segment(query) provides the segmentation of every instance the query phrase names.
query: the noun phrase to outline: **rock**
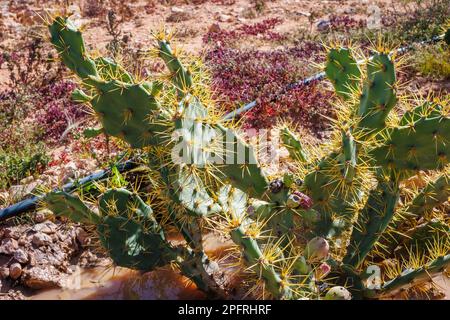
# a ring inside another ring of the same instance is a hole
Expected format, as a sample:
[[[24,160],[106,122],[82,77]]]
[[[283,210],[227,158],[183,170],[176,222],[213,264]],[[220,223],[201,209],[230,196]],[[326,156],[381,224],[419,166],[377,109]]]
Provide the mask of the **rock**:
[[[4,266],[0,268],[0,279],[5,279],[9,277],[10,272],[8,267]]]
[[[317,30],[320,31],[325,31],[329,29],[330,27],[330,21],[326,20],[320,20],[317,24]]]
[[[9,276],[13,279],[15,280],[19,278],[22,274],[22,266],[19,264],[21,263],[12,263],[9,269]]]
[[[62,275],[56,268],[52,266],[45,265],[43,266],[38,266],[27,269],[24,270],[22,280],[23,284],[32,289],[46,289],[53,288],[62,287],[63,281]]]
[[[75,178],[76,178],[77,171],[78,169],[75,163],[76,162],[71,161],[64,166],[63,172],[63,176],[62,180],[64,184],[65,183],[69,182],[70,179]]]
[[[174,13],[184,13],[185,11],[184,9],[179,7],[173,6],[171,8],[171,12]]]
[[[211,25],[208,29],[208,33],[216,33],[221,31],[220,25],[217,23],[215,23]]]
[[[0,253],[8,255],[12,255],[18,248],[18,242],[14,239],[10,238],[6,238],[2,240],[0,247]]]
[[[9,193],[9,197],[14,201],[19,200],[30,194],[38,185],[40,183],[36,182],[32,182],[32,183],[24,185],[15,185],[10,187],[8,191]]]
[[[28,262],[29,258],[27,252],[21,249],[18,249],[14,254],[14,259],[18,262],[22,264],[26,264]]]
[[[18,239],[18,242],[19,246],[26,246],[28,242],[27,243],[27,238],[24,236],[22,236],[22,237]]]
[[[76,238],[82,247],[83,247],[89,244],[90,240],[87,233],[84,229],[79,227],[75,231],[76,234]]]
[[[32,230],[38,233],[53,234],[57,231],[57,225],[50,221],[46,221],[41,223],[34,225]]]
[[[224,14],[220,14],[217,19],[221,22],[232,22],[233,20],[233,16],[228,15]]]
[[[3,229],[3,237],[6,238],[12,238],[16,240],[17,240],[20,238],[21,234],[20,230],[16,229],[18,228],[8,227]]]
[[[51,215],[52,213],[51,211],[47,209],[45,209],[37,211],[35,215],[34,216],[34,221],[38,223],[41,223],[45,221],[47,216]]]
[[[52,238],[48,235],[44,233],[36,233],[33,237],[31,242],[37,246],[43,246],[52,243]]]
[[[166,18],[166,22],[180,22],[192,19],[193,17],[193,15],[189,12],[188,12],[181,8],[177,7],[172,7],[171,10],[172,13]]]

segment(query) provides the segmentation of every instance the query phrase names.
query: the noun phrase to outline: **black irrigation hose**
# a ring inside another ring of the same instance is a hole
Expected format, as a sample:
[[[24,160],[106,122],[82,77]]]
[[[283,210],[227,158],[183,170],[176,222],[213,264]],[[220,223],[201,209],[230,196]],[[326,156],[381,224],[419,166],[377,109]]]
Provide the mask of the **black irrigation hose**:
[[[308,85],[316,81],[323,80],[326,76],[325,72],[321,72],[302,80],[289,84],[278,93],[274,97],[271,101],[272,102],[276,101],[279,97],[296,88],[303,86]],[[250,110],[257,105],[257,99],[225,115],[223,119],[226,120],[230,120],[241,114]],[[412,44],[400,47],[393,52],[401,54],[410,50],[416,45],[422,45],[437,42],[443,39],[443,36],[436,36],[431,39],[422,41]],[[366,60],[361,60],[356,63],[361,64]]]
[[[42,196],[34,196],[19,202],[4,209],[0,210],[0,221],[10,218],[31,210],[35,208]],[[111,168],[100,172],[92,174],[75,182],[66,184],[62,188],[63,191],[72,192],[78,187],[93,181],[98,181],[107,178],[111,173]],[[287,93],[289,91],[302,86],[311,84],[313,82],[323,80],[325,77],[325,72],[320,72],[310,77],[288,85],[279,93],[275,96],[274,101],[280,96]],[[225,115],[223,120],[229,120],[251,109],[257,105],[257,101],[255,100]],[[437,42],[443,39],[443,36],[436,36],[431,39],[423,41],[413,44],[407,45],[396,50],[397,53],[403,53],[411,49],[416,45],[422,45]],[[119,172],[126,172],[136,167],[137,163],[132,160],[129,160],[116,166]],[[358,61],[358,63],[362,63],[362,61]]]
[[[33,197],[23,200],[4,209],[0,210],[0,221],[9,218],[16,216],[20,214],[34,209],[43,196],[33,196]],[[107,169],[99,172],[91,174],[79,180],[66,184],[60,189],[70,193],[77,189],[78,187],[83,186],[91,182],[96,181],[102,180],[110,176],[112,169]],[[138,164],[132,160],[129,160],[116,166],[119,172],[125,172],[130,170],[138,166]]]

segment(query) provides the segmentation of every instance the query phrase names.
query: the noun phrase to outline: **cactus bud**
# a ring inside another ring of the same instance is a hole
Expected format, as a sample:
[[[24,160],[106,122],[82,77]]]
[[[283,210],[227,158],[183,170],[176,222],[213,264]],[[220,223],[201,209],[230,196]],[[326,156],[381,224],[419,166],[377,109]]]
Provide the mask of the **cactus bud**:
[[[329,250],[329,245],[326,239],[319,237],[315,237],[309,241],[305,249],[304,255],[308,261],[320,261],[328,256]]]
[[[303,185],[303,180],[299,178],[295,180],[295,184],[299,187]]]
[[[316,280],[320,280],[327,276],[331,271],[331,267],[325,262],[315,269],[315,276]]]
[[[311,208],[313,204],[312,199],[308,196],[298,191],[294,191],[291,195],[289,195],[286,205],[290,208],[296,208],[300,207],[303,209],[307,210]]]
[[[351,300],[351,293],[345,288],[341,286],[335,286],[330,289],[325,296],[325,300]]]
[[[269,183],[269,188],[272,193],[277,193],[281,191],[284,186],[284,184],[282,180],[280,179],[276,179]]]

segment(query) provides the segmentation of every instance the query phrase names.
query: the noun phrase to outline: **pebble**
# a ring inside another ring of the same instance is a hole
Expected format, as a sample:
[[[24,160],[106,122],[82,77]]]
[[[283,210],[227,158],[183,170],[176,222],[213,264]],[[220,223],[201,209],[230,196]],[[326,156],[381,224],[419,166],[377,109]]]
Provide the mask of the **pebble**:
[[[37,224],[33,227],[33,231],[34,231],[38,233],[53,234],[57,231],[57,225],[50,221],[47,221]]]
[[[16,280],[17,279],[21,276],[22,272],[22,266],[19,264],[21,263],[12,263],[9,269],[9,275],[12,279]]]
[[[8,255],[12,255],[18,248],[18,242],[14,239],[10,238],[6,238],[2,240],[0,247],[0,253]]]
[[[8,267],[1,267],[0,270],[0,279],[5,279],[9,277],[10,272]]]
[[[38,246],[48,245],[48,244],[52,243],[52,238],[48,235],[44,233],[37,233],[33,236],[32,240],[32,243]]]
[[[87,233],[84,229],[79,227],[75,230],[76,236],[76,238],[81,245],[82,246],[86,246],[89,242],[89,238]]]
[[[14,254],[14,259],[18,261],[19,263],[24,264],[28,262],[29,258],[27,253],[23,250],[22,249],[18,249]]]

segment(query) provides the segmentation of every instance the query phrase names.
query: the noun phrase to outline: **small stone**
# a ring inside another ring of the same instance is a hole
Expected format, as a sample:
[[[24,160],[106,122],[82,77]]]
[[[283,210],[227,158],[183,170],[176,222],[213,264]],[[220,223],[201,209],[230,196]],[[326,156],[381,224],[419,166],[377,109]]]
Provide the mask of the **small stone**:
[[[4,238],[12,238],[16,240],[19,239],[20,235],[21,235],[19,230],[16,229],[18,228],[9,227],[4,229],[3,230]]]
[[[14,259],[18,261],[19,263],[24,264],[28,262],[29,258],[28,259],[28,254],[23,250],[22,249],[18,249],[14,254]]]
[[[9,277],[10,272],[8,267],[1,267],[0,270],[0,279],[5,279]]]
[[[35,222],[40,223],[44,222],[45,221],[47,216],[50,215],[51,215],[51,211],[46,209],[42,210],[37,211],[34,217]]]
[[[181,13],[186,11],[182,8],[174,6],[171,7],[171,12],[176,13]]]
[[[208,33],[217,33],[221,31],[220,25],[217,23],[215,23],[211,25],[208,30]]]
[[[173,12],[166,18],[166,22],[180,22],[192,19],[193,17],[193,15],[191,13],[184,10],[182,8],[172,7],[171,11]]]
[[[27,242],[27,241],[26,237],[22,236],[24,237],[19,238],[18,243],[20,246],[26,246]]]
[[[9,274],[11,278],[15,280],[19,278],[21,276],[22,272],[22,266],[19,264],[21,263],[12,263],[9,269]]]
[[[62,275],[55,267],[50,265],[40,266],[33,267],[29,269],[25,269],[22,279],[24,284],[32,289],[45,289],[52,288],[61,287],[63,282]]]
[[[325,31],[329,29],[331,25],[330,21],[326,20],[322,20],[317,23],[317,30],[320,31]]]
[[[57,225],[50,221],[45,221],[45,222],[37,224],[33,227],[33,231],[40,233],[50,234],[54,234],[57,230]]]
[[[52,243],[52,238],[48,235],[44,233],[37,233],[33,236],[32,241],[32,243],[38,246],[43,246]]]
[[[18,248],[18,242],[14,239],[10,238],[6,238],[2,240],[0,247],[0,253],[7,255],[12,255]]]
[[[233,20],[233,16],[228,15],[224,14],[220,14],[218,17],[218,20],[221,22],[232,22]]]
[[[78,228],[75,230],[76,236],[76,238],[78,241],[83,247],[89,244],[89,240],[90,240],[86,231],[82,228]]]

